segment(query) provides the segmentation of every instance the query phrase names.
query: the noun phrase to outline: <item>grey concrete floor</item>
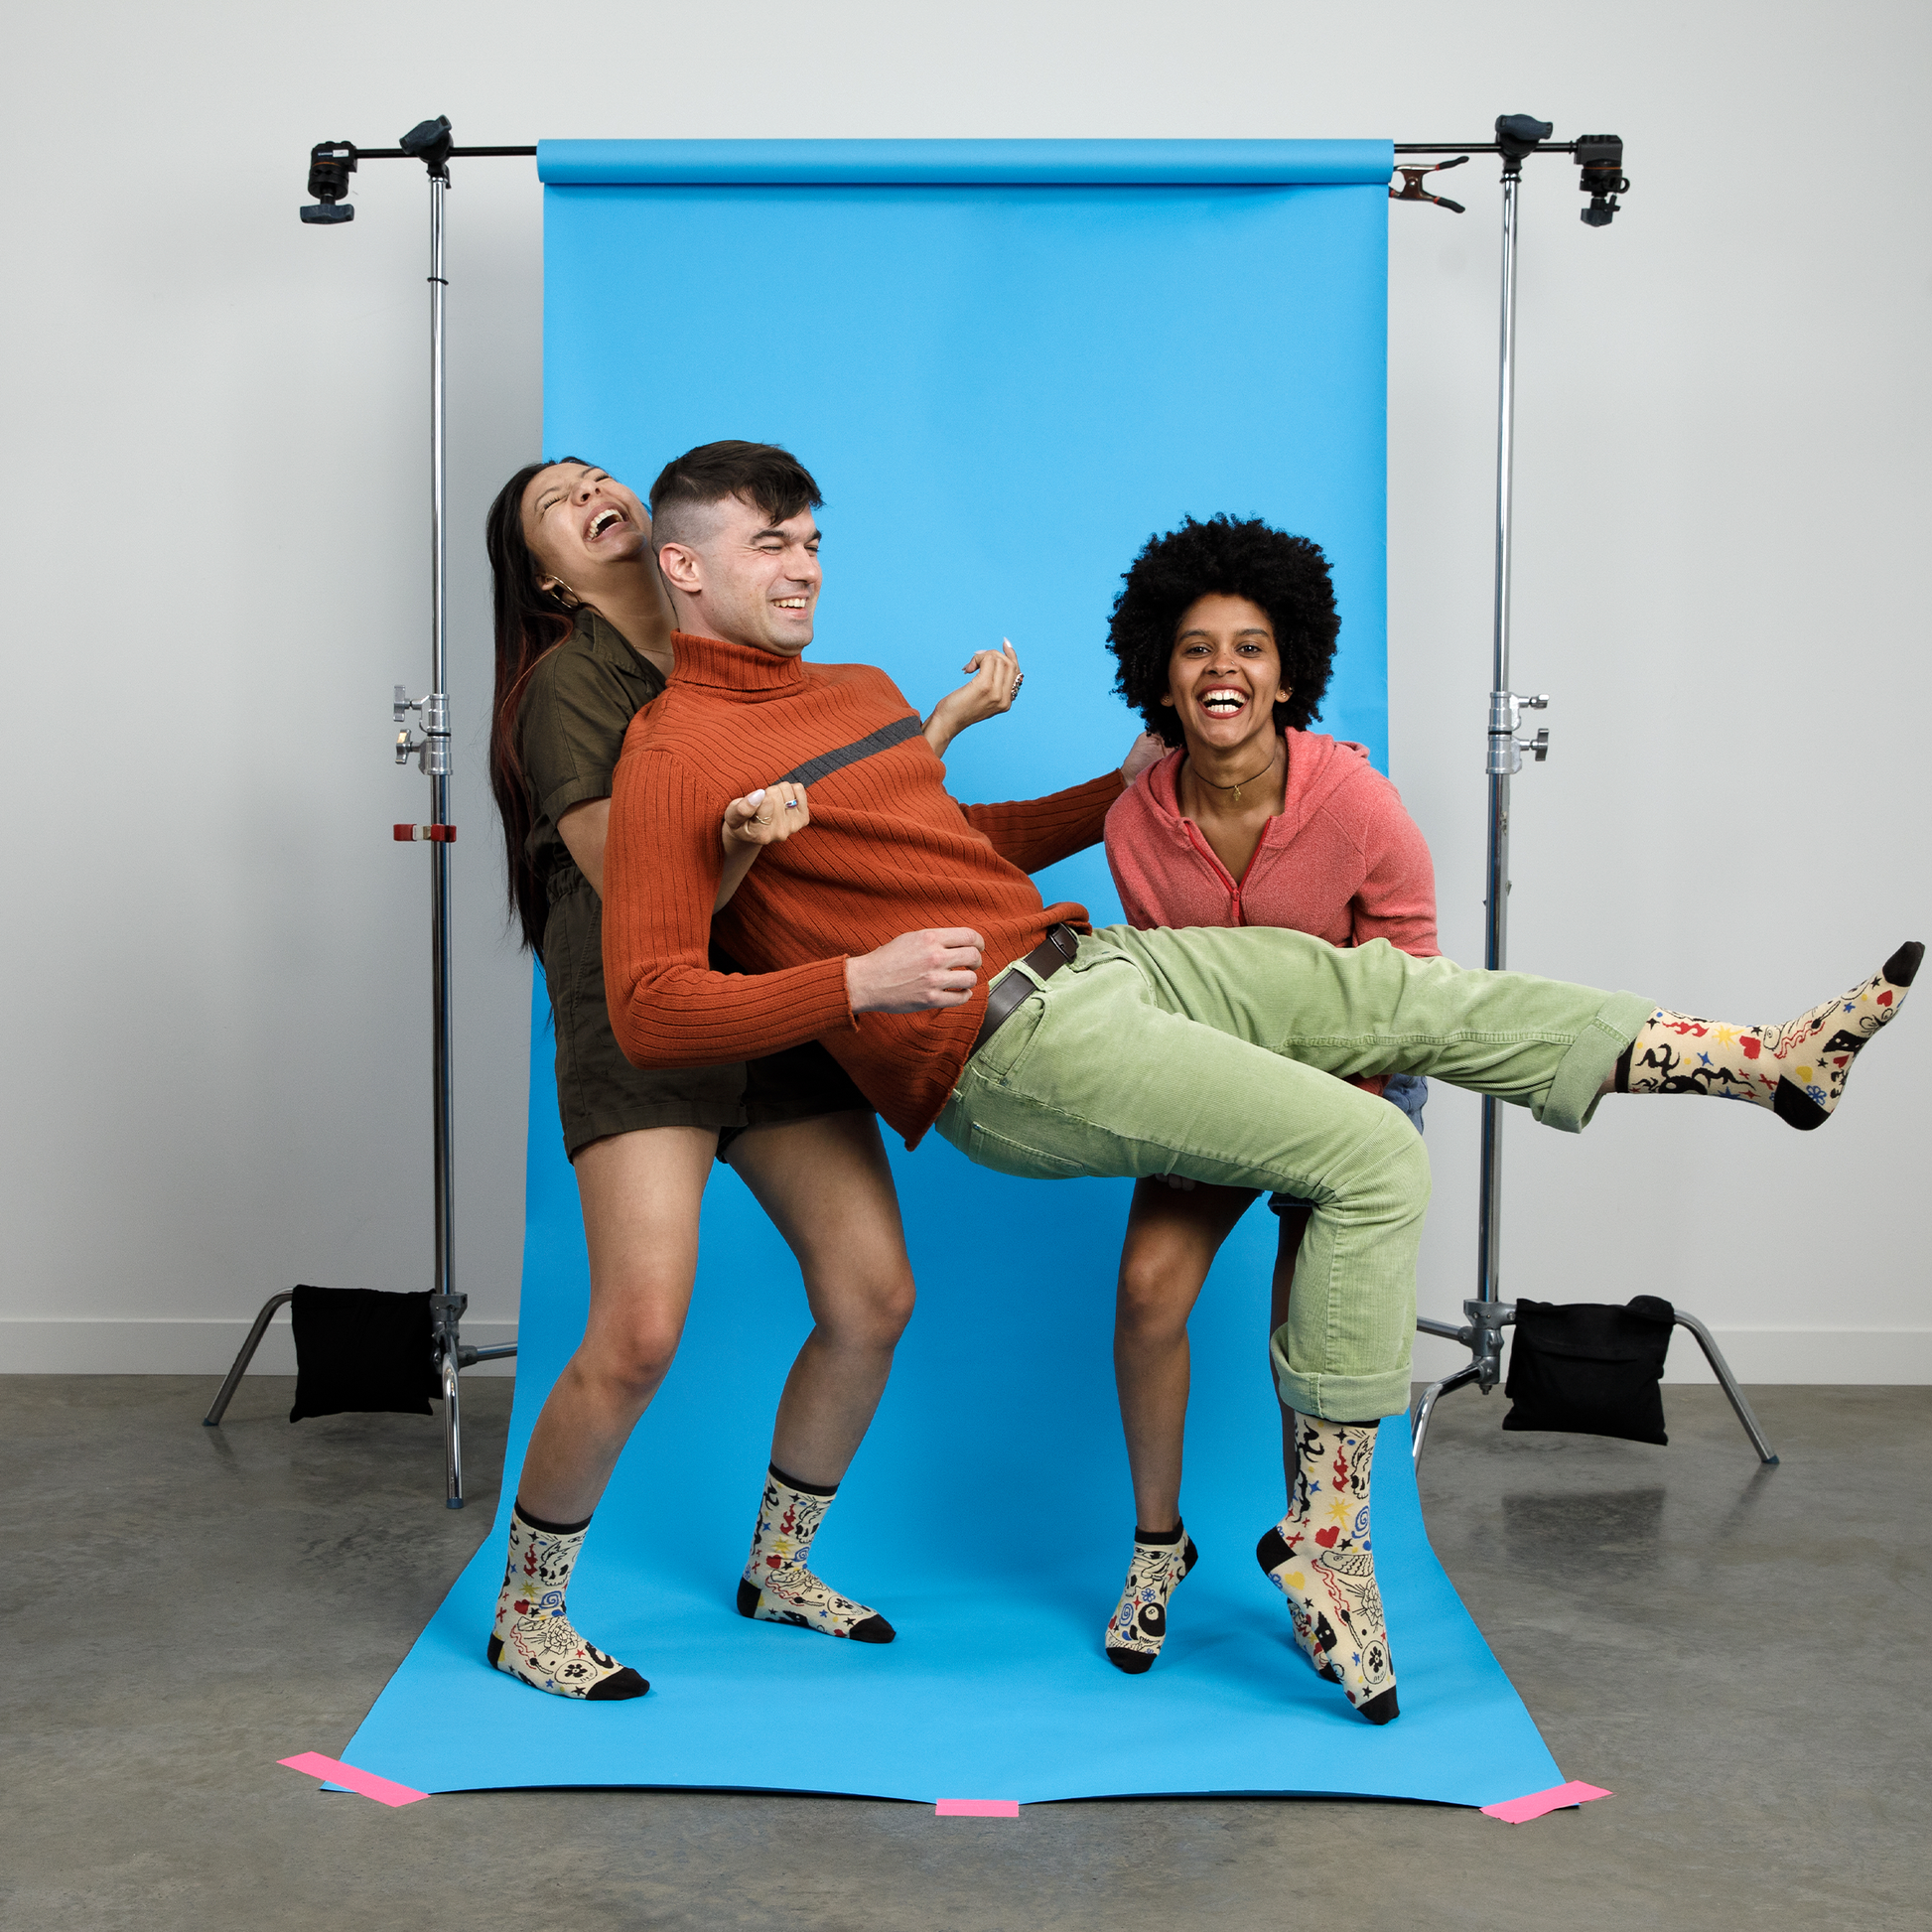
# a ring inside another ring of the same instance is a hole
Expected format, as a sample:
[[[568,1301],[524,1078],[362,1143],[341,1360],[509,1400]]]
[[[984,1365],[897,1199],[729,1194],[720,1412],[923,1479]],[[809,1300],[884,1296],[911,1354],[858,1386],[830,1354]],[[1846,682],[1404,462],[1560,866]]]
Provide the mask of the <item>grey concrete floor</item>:
[[[473,1508],[442,1509],[437,1424],[398,1416],[284,1423],[291,1383],[251,1378],[217,1434],[198,1426],[214,1384],[191,1377],[0,1378],[0,1428],[12,1504],[5,1575],[0,1924],[49,1932],[389,1929],[806,1928],[817,1932],[1083,1932],[1126,1925],[1381,1928],[1884,1928],[1932,1926],[1925,1732],[1932,1658],[1926,1528],[1932,1492],[1932,1389],[1763,1389],[1751,1393],[1784,1465],[1762,1472],[1715,1389],[1667,1390],[1670,1448],[1499,1433],[1502,1400],[1459,1395],[1440,1413],[1422,1483],[1434,1543],[1567,1773],[1613,1789],[1614,1798],[1514,1829],[1461,1809],[1330,1801],[1144,1801],[1035,1806],[1014,1821],[942,1820],[909,1804],[690,1793],[569,1792],[454,1795],[395,1811],[319,1789],[274,1761],[298,1748],[337,1754],[489,1523],[511,1390],[506,1380],[467,1385]]]

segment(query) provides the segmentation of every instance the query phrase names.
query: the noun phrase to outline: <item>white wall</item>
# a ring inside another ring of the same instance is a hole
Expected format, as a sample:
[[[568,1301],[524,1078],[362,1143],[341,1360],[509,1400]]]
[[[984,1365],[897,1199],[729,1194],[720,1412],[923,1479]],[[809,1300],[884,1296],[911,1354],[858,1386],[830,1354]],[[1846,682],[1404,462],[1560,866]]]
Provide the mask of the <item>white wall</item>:
[[[991,0],[972,10],[832,0],[806,11],[348,0],[329,10],[113,1],[24,14],[11,31],[6,192],[6,699],[17,833],[8,845],[0,1367],[215,1368],[264,1295],[297,1280],[409,1289],[427,1285],[426,852],[390,844],[390,821],[421,816],[423,780],[388,766],[388,688],[426,663],[423,187],[414,164],[370,164],[348,229],[298,225],[307,146],[338,135],[375,146],[439,111],[473,144],[564,135],[1479,136],[1502,110],[1624,135],[1636,190],[1612,230],[1586,231],[1568,163],[1530,164],[1522,295],[1517,682],[1555,693],[1553,758],[1518,788],[1513,962],[1744,1018],[1781,1017],[1852,982],[1927,923],[1924,559],[1928,274],[1920,118],[1932,16],[1910,4],[1628,4],[1614,11],[1394,0],[1376,8]],[[1696,1105],[1612,1106],[1583,1142],[1511,1122],[1507,1290],[1564,1301],[1662,1292],[1707,1316],[1755,1379],[1932,1380],[1921,1099],[1932,1060],[1932,1009],[1863,1059],[1844,1116],[1816,1138]],[[1392,209],[1391,663],[1394,772],[1437,852],[1447,949],[1480,957],[1483,697],[1488,677],[1496,187],[1486,158],[1449,178],[1470,213]],[[528,163],[459,163],[451,208],[455,697],[458,727],[459,1271],[484,1340],[512,1322],[519,1256],[526,970],[504,935],[482,749],[489,670],[481,512],[539,437],[540,195]],[[1474,1102],[1444,1093],[1431,1109],[1438,1195],[1425,1256],[1424,1306],[1446,1315],[1472,1287]]]

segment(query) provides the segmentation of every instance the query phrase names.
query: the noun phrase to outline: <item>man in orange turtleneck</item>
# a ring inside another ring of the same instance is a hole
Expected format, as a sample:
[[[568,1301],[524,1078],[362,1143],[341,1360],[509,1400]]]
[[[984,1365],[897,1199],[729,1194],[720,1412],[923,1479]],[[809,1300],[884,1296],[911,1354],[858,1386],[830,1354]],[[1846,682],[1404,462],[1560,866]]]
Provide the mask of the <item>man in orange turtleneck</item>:
[[[1405,955],[1379,939],[1345,951],[1289,928],[1091,929],[1079,905],[1044,905],[1026,874],[1097,840],[1108,805],[1159,752],[1141,747],[1122,769],[1043,799],[983,807],[955,803],[911,706],[876,668],[803,663],[821,583],[813,481],[785,451],[740,443],[707,445],[668,465],[650,493],[655,540],[679,626],[670,685],[631,725],[616,776],[606,863],[604,949],[613,1028],[633,1062],[687,1066],[747,1059],[818,1037],[909,1146],[933,1126],[977,1163],[1026,1177],[1176,1174],[1314,1201],[1289,1313],[1272,1346],[1282,1400],[1297,1413],[1300,1475],[1292,1508],[1260,1541],[1260,1565],[1286,1597],[1304,1654],[1373,1724],[1397,1716],[1395,1679],[1369,1546],[1369,1475],[1378,1418],[1407,1412],[1416,1247],[1429,1189],[1427,1155],[1403,1115],[1345,1082],[1364,1073],[1419,1073],[1527,1105],[1541,1123],[1579,1132],[1608,1091],[1699,1093],[1752,1100],[1799,1128],[1821,1126],[1838,1102],[1854,1054],[1897,1012],[1923,951],[1912,941],[1850,993],[1779,1027],[1724,1027],[1621,994]],[[796,835],[769,847],[716,923],[721,942],[750,972],[718,974],[708,964],[725,809],[781,780],[811,788]]]

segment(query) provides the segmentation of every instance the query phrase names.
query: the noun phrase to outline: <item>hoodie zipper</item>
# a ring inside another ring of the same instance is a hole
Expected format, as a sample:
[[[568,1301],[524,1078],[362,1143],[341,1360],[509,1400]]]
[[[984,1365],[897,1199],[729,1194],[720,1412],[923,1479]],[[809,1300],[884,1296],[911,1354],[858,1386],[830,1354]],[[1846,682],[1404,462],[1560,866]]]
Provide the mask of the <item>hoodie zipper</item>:
[[[1183,816],[1178,822],[1184,827],[1189,842],[1198,855],[1205,860],[1225,883],[1234,916],[1233,922],[1237,927],[1246,924],[1241,882],[1234,879],[1206,841],[1193,821]],[[1260,846],[1259,841],[1255,850],[1258,857]]]

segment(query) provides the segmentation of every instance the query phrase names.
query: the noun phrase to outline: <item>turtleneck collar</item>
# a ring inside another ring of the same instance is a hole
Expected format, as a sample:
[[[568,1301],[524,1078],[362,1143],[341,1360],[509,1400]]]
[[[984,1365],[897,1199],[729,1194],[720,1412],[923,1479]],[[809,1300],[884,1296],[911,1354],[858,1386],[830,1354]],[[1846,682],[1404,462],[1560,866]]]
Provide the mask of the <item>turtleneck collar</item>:
[[[774,695],[793,691],[804,685],[804,668],[799,657],[785,657],[754,647],[679,631],[672,634],[675,666],[669,683],[703,686],[754,696]]]

